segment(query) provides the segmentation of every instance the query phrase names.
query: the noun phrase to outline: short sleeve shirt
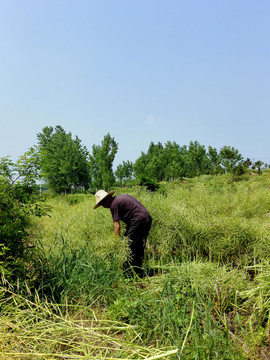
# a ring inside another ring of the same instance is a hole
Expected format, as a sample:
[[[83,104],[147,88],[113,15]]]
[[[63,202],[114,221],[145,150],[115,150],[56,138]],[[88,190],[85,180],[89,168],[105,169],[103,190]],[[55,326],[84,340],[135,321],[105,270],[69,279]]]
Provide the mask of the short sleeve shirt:
[[[120,220],[124,222],[129,226],[135,223],[140,222],[144,219],[152,218],[147,210],[138,200],[131,196],[126,194],[120,194],[113,198],[113,201],[110,207],[111,214],[114,222]]]

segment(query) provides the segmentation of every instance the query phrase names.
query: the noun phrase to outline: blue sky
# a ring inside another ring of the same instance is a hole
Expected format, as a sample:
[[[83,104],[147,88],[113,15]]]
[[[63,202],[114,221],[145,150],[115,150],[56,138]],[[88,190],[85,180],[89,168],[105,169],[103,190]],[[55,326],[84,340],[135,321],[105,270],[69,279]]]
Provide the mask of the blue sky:
[[[92,144],[99,145],[108,132],[120,145],[114,164],[136,160],[142,151],[146,152],[150,143],[174,141],[180,145],[187,145],[196,140],[206,148],[210,145],[219,149],[225,145],[236,147],[243,156],[270,163],[269,143],[270,123],[270,0],[162,0],[48,0],[44,1],[28,0],[0,0],[0,157],[9,155],[15,160],[37,142],[37,134],[46,126],[61,125],[66,131],[78,136],[91,152]]]

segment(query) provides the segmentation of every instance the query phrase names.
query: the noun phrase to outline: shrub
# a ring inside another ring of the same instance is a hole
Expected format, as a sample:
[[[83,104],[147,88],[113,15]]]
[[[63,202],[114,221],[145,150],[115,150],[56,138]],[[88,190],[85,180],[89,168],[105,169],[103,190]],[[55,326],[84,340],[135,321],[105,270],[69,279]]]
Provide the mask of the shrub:
[[[143,186],[148,190],[154,192],[158,190],[159,188],[159,184],[154,180],[144,175],[142,175],[138,177],[137,181],[138,185]]]
[[[29,238],[30,232],[29,228],[31,215],[42,216],[48,209],[38,202],[36,197],[37,193],[37,187],[35,181],[36,172],[34,164],[36,160],[34,150],[31,150],[20,158],[18,162],[15,164],[7,158],[0,158],[0,251],[0,271],[14,281],[17,277],[23,277],[27,276],[24,267],[27,256],[26,250],[29,245]]]

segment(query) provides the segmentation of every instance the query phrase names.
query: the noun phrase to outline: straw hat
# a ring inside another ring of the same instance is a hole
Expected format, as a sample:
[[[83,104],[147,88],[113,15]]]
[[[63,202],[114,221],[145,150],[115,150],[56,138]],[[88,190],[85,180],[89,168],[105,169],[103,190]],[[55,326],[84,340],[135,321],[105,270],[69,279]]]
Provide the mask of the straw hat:
[[[101,202],[107,197],[110,195],[111,195],[115,193],[115,191],[113,190],[108,193],[107,192],[103,190],[100,190],[96,192],[95,196],[96,200],[96,204],[93,209],[95,209],[99,207]]]

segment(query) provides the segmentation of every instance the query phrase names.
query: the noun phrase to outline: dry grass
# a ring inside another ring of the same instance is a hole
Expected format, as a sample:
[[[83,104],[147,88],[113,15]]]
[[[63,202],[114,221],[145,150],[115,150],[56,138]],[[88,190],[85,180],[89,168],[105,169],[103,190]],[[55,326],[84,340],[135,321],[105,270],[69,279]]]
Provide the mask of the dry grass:
[[[41,302],[37,294],[34,301],[30,300],[2,287],[0,291],[2,292],[0,326],[0,358],[5,359],[68,359],[106,359],[110,360],[117,359],[169,359],[171,355],[176,354],[179,350],[174,348],[160,349],[140,346],[140,334],[136,326],[114,321],[103,319],[102,315],[89,309],[87,320],[85,320],[85,308],[73,306],[70,310],[67,305],[60,306],[45,301]],[[63,306],[66,310],[63,315]]]

